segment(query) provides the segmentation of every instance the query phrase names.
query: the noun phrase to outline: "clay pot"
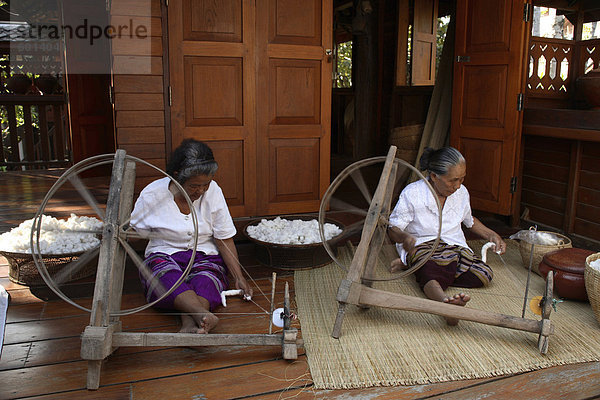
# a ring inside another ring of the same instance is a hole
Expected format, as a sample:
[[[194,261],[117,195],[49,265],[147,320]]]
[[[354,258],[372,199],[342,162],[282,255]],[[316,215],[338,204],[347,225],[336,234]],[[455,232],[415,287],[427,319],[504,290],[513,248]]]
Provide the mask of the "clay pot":
[[[545,254],[542,261],[539,265],[539,272],[545,278],[549,271],[554,271],[554,284],[555,294],[566,299],[582,301],[588,301],[588,297],[586,292],[584,275],[586,258],[595,252],[577,248],[565,248]]]
[[[36,87],[44,94],[48,95],[54,93],[58,90],[59,86],[58,80],[55,76],[49,75],[41,75],[36,78],[34,82]]]
[[[32,81],[27,75],[21,74],[16,74],[11,76],[7,79],[6,84],[7,89],[11,91],[16,94],[24,94],[30,89],[32,85]]]
[[[576,85],[577,89],[581,92],[592,109],[600,109],[600,67],[599,67],[592,70],[585,75],[579,77],[576,81]]]

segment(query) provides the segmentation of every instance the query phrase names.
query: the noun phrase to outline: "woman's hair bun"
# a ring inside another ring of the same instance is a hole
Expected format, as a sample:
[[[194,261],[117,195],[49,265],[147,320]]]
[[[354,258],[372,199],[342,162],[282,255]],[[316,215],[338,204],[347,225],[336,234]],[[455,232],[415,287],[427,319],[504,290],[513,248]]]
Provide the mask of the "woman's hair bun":
[[[423,152],[420,158],[419,163],[420,170],[421,170],[425,171],[429,169],[430,160],[431,154],[435,151],[434,149],[430,147],[426,147],[423,151]]]

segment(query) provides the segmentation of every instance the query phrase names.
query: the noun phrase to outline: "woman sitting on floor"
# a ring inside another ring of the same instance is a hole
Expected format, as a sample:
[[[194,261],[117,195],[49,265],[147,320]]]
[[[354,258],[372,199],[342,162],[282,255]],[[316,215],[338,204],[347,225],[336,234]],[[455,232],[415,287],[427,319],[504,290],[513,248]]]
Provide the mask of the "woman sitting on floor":
[[[236,230],[221,189],[213,179],[218,167],[211,150],[205,143],[186,138],[173,153],[167,167],[167,173],[181,185],[191,200],[197,216],[198,238],[195,257],[191,271],[185,280],[173,292],[157,303],[157,307],[177,310],[183,313],[181,332],[194,333],[207,333],[217,325],[218,319],[211,311],[221,303],[221,292],[228,287],[227,273],[231,273],[235,281],[235,287],[242,290],[244,295],[252,296],[252,291],[242,273],[236,248],[233,241]],[[192,256],[194,227],[190,208],[182,193],[169,178],[165,177],[151,183],[143,189],[135,205],[131,218],[131,225],[139,232],[153,232],[145,251],[146,263],[152,271],[152,281],[141,277],[148,302],[156,300],[162,292],[155,289],[157,279],[162,286],[162,290],[169,290],[181,276]]]
[[[452,147],[445,147],[438,150],[426,148],[420,160],[420,169],[427,172],[427,179],[433,188],[442,208],[442,225],[440,243],[428,261],[415,272],[416,280],[427,297],[433,300],[464,306],[470,299],[469,295],[464,293],[448,296],[443,292],[450,286],[469,288],[485,286],[492,280],[493,273],[490,267],[474,254],[467,244],[461,227],[461,223],[476,235],[494,243],[499,254],[505,253],[506,245],[499,235],[472,216],[468,191],[462,184],[466,175],[466,162],[461,153]],[[438,233],[439,221],[438,207],[424,179],[405,186],[390,217],[389,237],[396,242],[400,258],[392,262],[392,270],[396,271],[419,262],[430,252]],[[457,325],[457,319],[446,318],[449,325]]]

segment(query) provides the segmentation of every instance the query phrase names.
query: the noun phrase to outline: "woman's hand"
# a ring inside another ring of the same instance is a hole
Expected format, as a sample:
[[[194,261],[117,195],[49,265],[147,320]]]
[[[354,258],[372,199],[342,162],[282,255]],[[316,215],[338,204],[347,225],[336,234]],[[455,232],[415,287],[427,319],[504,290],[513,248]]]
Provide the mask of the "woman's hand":
[[[253,293],[253,291],[251,287],[248,283],[245,278],[241,277],[235,279],[235,285],[236,289],[238,289],[242,290],[242,294],[245,298],[247,296],[252,297]]]
[[[494,232],[494,234],[490,237],[489,241],[494,243],[495,247],[494,246],[494,251],[498,254],[504,254],[506,250],[506,244],[500,236]]]

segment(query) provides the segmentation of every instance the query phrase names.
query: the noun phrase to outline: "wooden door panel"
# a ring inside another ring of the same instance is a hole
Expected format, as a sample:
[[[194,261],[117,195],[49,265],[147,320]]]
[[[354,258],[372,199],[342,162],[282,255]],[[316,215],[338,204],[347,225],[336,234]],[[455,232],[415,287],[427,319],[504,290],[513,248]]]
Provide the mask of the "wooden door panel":
[[[208,41],[242,42],[242,15],[243,9],[241,0],[198,1],[194,0],[185,0],[184,4],[183,25],[183,40]]]
[[[463,51],[468,54],[485,53],[489,53],[495,51],[508,51],[510,47],[511,16],[512,4],[508,1],[501,1],[493,0],[491,1],[469,1],[468,10],[468,17],[469,23],[466,27],[467,33],[462,43]]]
[[[412,72],[411,77],[413,85],[433,85],[435,81],[436,49],[436,45],[438,2],[437,0],[420,0],[415,2],[414,9],[414,23],[413,25],[414,33],[412,41]]]
[[[322,42],[322,8],[320,0],[270,0],[268,5],[269,11],[269,42],[281,44],[309,45],[320,46]]]
[[[319,164],[320,156],[318,139],[270,139],[269,152],[270,163],[272,167],[270,171],[270,202],[276,203],[281,202],[312,200],[319,197]]]
[[[243,206],[244,202],[244,150],[244,144],[242,140],[229,140],[225,141],[206,141],[213,151],[214,158],[220,166],[214,178],[218,182],[224,193],[227,201],[228,206]]]
[[[457,0],[457,25],[455,54],[459,58],[455,61],[454,76],[452,122],[450,144],[461,151],[467,160],[467,176],[464,184],[471,192],[472,208],[504,215],[511,214],[512,201],[511,180],[516,175],[520,142],[522,114],[517,110],[517,97],[524,87],[523,60],[526,31],[523,19],[523,0]]]
[[[468,188],[471,196],[493,202],[498,202],[500,195],[500,189],[499,185],[502,160],[502,153],[503,145],[502,141],[483,140],[475,138],[464,138],[461,142],[461,146],[459,150],[465,157],[467,164],[467,172],[478,177],[477,179],[469,179],[468,184]]]
[[[282,124],[290,125],[309,124],[319,124],[321,113],[321,61],[311,60],[273,59],[270,63],[270,94],[271,124],[277,125]]]
[[[243,126],[243,59],[231,57],[199,57],[185,56],[184,61],[184,66],[186,118],[186,126],[211,126],[215,125],[236,126]]]
[[[463,79],[464,83],[462,96],[463,100],[463,106],[460,123],[464,130],[465,135],[472,133],[477,134],[480,126],[503,128],[505,124],[506,88],[507,88],[507,69],[506,65],[486,65],[482,66],[469,64],[464,66],[463,73]],[[502,135],[502,131],[495,132],[490,129],[490,134]],[[475,132],[469,132],[470,127],[474,128]]]
[[[255,14],[253,0],[229,0],[223,1],[199,0],[170,0],[168,9],[170,78],[171,86],[171,128],[172,148],[177,147],[184,138],[192,138],[206,142],[212,148],[219,165],[216,180],[222,188],[233,217],[255,215],[256,205],[256,169],[255,62]]]

